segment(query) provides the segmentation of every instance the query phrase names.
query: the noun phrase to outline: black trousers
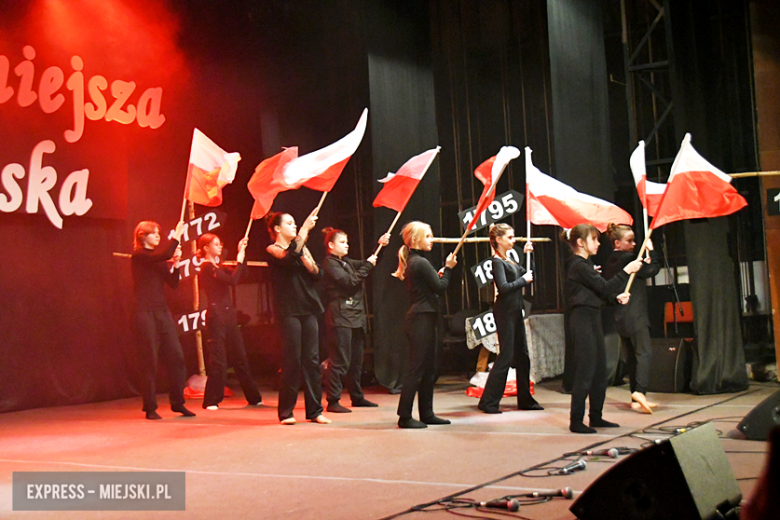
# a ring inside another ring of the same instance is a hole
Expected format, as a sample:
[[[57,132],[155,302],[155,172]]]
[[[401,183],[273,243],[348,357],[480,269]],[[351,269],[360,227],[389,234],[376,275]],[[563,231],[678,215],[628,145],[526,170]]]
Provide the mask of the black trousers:
[[[292,417],[296,403],[301,382],[301,376],[303,376],[306,419],[312,420],[322,414],[323,408],[321,404],[322,392],[321,377],[319,363],[319,335],[317,318],[313,315],[303,315],[299,316],[279,316],[278,321],[283,341],[281,384],[279,392],[278,417],[282,420]]]
[[[574,423],[583,421],[584,415],[586,398],[589,399],[589,415],[591,420],[600,419],[606,394],[607,383],[606,352],[601,320],[600,310],[582,306],[572,309],[569,325],[569,329],[572,334],[575,352],[575,370],[572,390],[570,420]]]
[[[364,398],[360,382],[362,371],[365,333],[361,327],[355,328],[335,326],[328,328],[329,359],[324,384],[328,402],[339,402],[342,391],[342,379],[344,379],[352,401],[358,401]]]
[[[403,379],[397,414],[402,418],[411,418],[415,395],[418,395],[418,411],[421,418],[428,418],[434,415],[433,408],[433,397],[434,387],[437,376],[437,360],[438,340],[436,327],[439,313],[408,313],[405,318],[404,331],[409,343],[410,353],[409,365]]]
[[[134,328],[138,349],[141,354],[145,378],[145,385],[143,389],[143,410],[148,413],[157,410],[156,389],[156,383],[158,354],[162,355],[168,374],[170,383],[169,400],[172,407],[181,406],[185,401],[183,394],[186,377],[186,366],[181,345],[178,338],[178,330],[168,309],[152,311],[136,311],[134,318]]]
[[[650,367],[652,363],[652,348],[649,327],[643,327],[630,336],[621,338],[628,352],[628,358],[627,362],[631,392],[639,392],[645,395],[649,382],[649,377]]]
[[[207,379],[203,404],[203,408],[213,405],[217,405],[223,400],[227,369],[229,365],[233,367],[248,404],[258,404],[262,398],[252,377],[245,350],[243,339],[237,323],[237,314],[234,308],[218,308],[210,304],[207,314]]]
[[[529,407],[536,402],[530,394],[530,361],[524,323],[521,311],[513,312],[504,312],[499,308],[494,307],[494,314],[499,342],[499,352],[489,373],[485,388],[479,404],[481,408],[497,408],[505,390],[508,371],[512,363],[516,367],[517,381],[517,405],[521,408]]]

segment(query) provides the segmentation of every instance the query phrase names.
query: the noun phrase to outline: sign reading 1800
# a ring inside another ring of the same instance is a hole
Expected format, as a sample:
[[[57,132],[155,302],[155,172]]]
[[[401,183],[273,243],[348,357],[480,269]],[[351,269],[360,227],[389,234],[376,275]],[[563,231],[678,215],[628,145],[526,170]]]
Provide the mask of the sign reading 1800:
[[[524,196],[513,190],[511,190],[495,197],[495,199],[482,214],[477,218],[480,218],[472,230],[480,229],[488,226],[493,223],[497,222],[518,211],[523,203]],[[476,206],[475,206],[457,214],[464,228],[469,224],[474,217]]]

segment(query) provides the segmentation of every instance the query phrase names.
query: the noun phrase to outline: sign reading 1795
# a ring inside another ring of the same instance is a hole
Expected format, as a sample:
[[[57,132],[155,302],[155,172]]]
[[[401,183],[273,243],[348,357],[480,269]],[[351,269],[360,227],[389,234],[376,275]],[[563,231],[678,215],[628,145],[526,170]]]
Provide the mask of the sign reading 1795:
[[[524,197],[523,195],[513,190],[511,190],[495,197],[495,199],[480,216],[473,230],[481,229],[501,220],[512,214],[517,212],[521,207]],[[469,224],[474,217],[476,206],[458,213],[458,216],[464,228]]]
[[[773,188],[767,190],[767,214],[771,216],[774,215],[780,215],[780,188]]]

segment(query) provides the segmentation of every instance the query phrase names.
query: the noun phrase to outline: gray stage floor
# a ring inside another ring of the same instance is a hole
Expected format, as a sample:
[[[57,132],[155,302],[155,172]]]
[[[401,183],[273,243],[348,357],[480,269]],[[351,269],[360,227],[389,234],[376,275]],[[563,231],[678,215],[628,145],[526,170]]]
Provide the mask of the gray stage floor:
[[[537,385],[537,400],[547,409],[537,412],[511,411],[512,398],[504,398],[505,414],[487,415],[476,411],[476,399],[465,396],[465,381],[450,378],[436,387],[435,404],[436,412],[454,423],[422,430],[398,430],[395,412],[398,396],[368,390],[367,397],[380,403],[380,408],[358,409],[350,414],[331,414],[331,426],[301,422],[294,426],[281,426],[276,419],[276,393],[264,391],[266,407],[249,409],[240,397],[227,399],[219,411],[204,411],[196,400],[187,403],[199,416],[185,420],[161,406],[162,421],[146,421],[140,409],[140,398],[92,404],[0,414],[0,518],[109,518],[213,519],[218,518],[381,519],[405,512],[412,507],[479,487],[460,496],[484,501],[506,495],[571,487],[578,494],[614,463],[614,459],[592,459],[585,470],[566,476],[544,477],[519,476],[519,472],[589,447],[640,447],[644,440],[630,434],[652,427],[683,427],[697,421],[714,421],[743,495],[748,496],[764,463],[766,443],[737,439],[736,423],[758,403],[779,389],[778,385],[753,385],[745,392],[704,396],[681,394],[649,394],[661,404],[654,415],[637,414],[628,407],[628,387],[609,388],[604,417],[622,424],[620,429],[601,430],[595,436],[568,433],[569,396],[559,393],[559,380]],[[13,471],[130,471],[135,470],[177,470],[186,472],[186,512],[12,512],[11,488]],[[558,498],[543,505],[523,506],[518,514],[530,519],[572,519],[571,501]],[[400,517],[408,520],[452,517],[447,511],[410,513]],[[304,419],[302,397],[295,414],[300,421]],[[647,435],[646,439],[665,438],[663,434]]]

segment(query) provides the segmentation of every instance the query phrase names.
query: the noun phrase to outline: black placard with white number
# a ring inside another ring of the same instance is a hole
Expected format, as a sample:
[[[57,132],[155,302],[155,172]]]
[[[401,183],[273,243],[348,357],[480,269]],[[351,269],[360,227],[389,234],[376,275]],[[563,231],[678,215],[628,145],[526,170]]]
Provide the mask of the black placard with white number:
[[[497,222],[519,211],[525,196],[514,190],[509,191],[495,197],[495,199],[479,217],[477,222],[472,231],[486,227],[493,223]],[[458,215],[464,230],[474,217],[476,206],[460,212]]]
[[[178,328],[180,334],[184,334],[194,332],[198,330],[204,330],[207,309],[201,310],[175,317]]]
[[[192,276],[200,273],[200,267],[206,259],[199,258],[193,255],[193,257],[179,260],[179,279],[183,280]]]
[[[212,210],[193,219],[185,224],[181,239],[181,243],[196,240],[204,234],[212,232],[225,224],[227,215],[220,211],[216,210]],[[168,235],[168,240],[173,237],[174,230],[171,230]]]
[[[485,337],[496,332],[496,326],[492,308],[487,311],[474,317],[467,318],[467,319],[475,333],[476,340],[480,340]]]
[[[767,190],[767,214],[770,216],[780,215],[780,188],[772,188]]]
[[[481,288],[486,285],[492,283],[493,279],[492,268],[492,258],[489,257],[478,264],[469,268],[476,281],[478,288]],[[520,258],[521,252],[515,248],[507,251],[507,257],[511,260],[520,265]]]

